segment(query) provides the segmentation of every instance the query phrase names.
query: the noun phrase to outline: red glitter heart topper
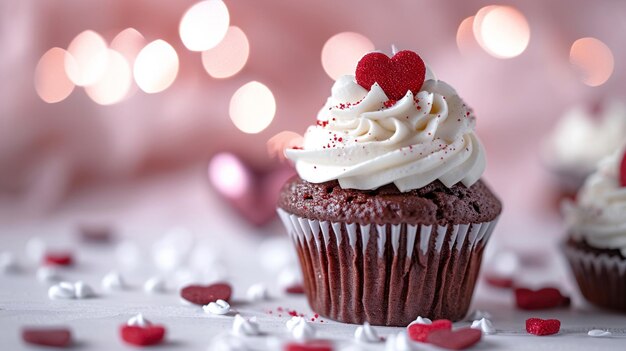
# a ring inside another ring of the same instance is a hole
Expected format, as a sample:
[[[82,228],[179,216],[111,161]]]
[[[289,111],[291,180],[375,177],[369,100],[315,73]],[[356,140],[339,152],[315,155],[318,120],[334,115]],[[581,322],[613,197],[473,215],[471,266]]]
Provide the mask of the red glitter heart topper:
[[[420,89],[424,83],[426,72],[426,67],[424,62],[418,54],[409,50],[404,50],[397,53],[391,58],[384,54],[379,52],[373,52],[365,55],[358,63],[356,69],[355,76],[357,83],[369,91],[374,83],[378,83],[389,99],[398,100],[402,98],[409,90],[416,94]]]
[[[623,156],[622,157],[622,162],[619,167],[619,181],[620,185],[626,187],[626,151],[625,151]]]

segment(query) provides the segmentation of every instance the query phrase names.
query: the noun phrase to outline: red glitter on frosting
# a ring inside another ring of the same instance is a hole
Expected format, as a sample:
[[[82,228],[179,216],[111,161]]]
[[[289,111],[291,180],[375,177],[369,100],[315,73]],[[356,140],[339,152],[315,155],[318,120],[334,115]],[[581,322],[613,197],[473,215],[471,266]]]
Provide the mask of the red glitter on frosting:
[[[326,127],[327,126],[329,122],[327,121],[323,121],[317,120],[317,125],[322,127]]]
[[[395,105],[397,101],[397,100],[390,99],[386,101],[382,104],[387,108],[389,108]]]

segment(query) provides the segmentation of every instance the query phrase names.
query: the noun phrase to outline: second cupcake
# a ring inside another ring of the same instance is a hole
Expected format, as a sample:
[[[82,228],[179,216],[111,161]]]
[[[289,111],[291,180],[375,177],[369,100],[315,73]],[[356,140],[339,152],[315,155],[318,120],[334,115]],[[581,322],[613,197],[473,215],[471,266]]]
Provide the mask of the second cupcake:
[[[626,153],[623,147],[612,155],[602,160],[595,173],[588,177],[580,191],[575,202],[565,202],[564,211],[568,227],[568,237],[564,245],[564,251],[583,295],[587,300],[596,305],[610,309],[626,312]]]

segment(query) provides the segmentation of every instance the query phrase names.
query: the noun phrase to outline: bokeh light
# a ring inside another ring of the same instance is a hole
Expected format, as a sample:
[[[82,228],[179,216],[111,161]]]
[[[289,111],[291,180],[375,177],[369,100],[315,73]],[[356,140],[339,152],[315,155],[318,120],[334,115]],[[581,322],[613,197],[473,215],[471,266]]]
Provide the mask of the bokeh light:
[[[484,44],[482,32],[482,24],[486,14],[498,7],[498,5],[490,5],[482,8],[478,10],[474,17],[472,25],[472,29],[475,39],[480,46],[480,47],[484,48]]]
[[[321,57],[322,65],[325,71],[334,81],[343,75],[355,73],[356,65],[363,55],[374,50],[374,44],[366,37],[358,33],[350,32],[345,32],[334,35],[324,45],[322,50]]]
[[[147,93],[158,93],[168,88],[174,81],[178,73],[179,65],[179,61],[177,53],[171,45],[165,41],[159,39],[150,43],[143,48],[137,56],[134,65],[133,72],[135,80],[140,89]]]
[[[108,105],[116,103],[122,100],[128,93],[131,86],[132,78],[132,74],[130,66],[125,57],[120,53],[110,48],[107,66],[105,73],[99,81],[93,85],[84,87],[87,94],[94,102],[103,105]]]
[[[473,30],[477,41],[484,50],[491,55],[497,58],[512,58],[518,56],[527,48],[530,38],[530,27],[524,15],[516,9],[510,6],[497,6],[493,5],[485,7],[478,11],[474,19]]]
[[[214,156],[209,163],[208,172],[209,179],[215,188],[223,194],[231,198],[237,198],[243,195],[248,189],[250,185],[250,177],[246,171],[240,160],[230,153],[219,153]]]
[[[289,149],[296,147],[302,147],[304,142],[303,136],[297,133],[290,131],[283,131],[273,136],[273,137],[268,140],[267,145],[267,150],[270,157],[277,157],[282,160],[285,159],[284,150]]]
[[[146,41],[143,35],[134,28],[126,28],[115,36],[115,38],[111,41],[110,48],[120,53],[125,57],[127,61],[131,66],[142,48],[146,45]]]
[[[252,81],[239,88],[233,95],[230,101],[229,112],[230,118],[238,129],[246,133],[252,134],[260,132],[269,126],[275,116],[276,108],[276,103],[273,95],[270,89],[262,83],[256,81]]]
[[[477,44],[474,38],[473,31],[474,15],[464,19],[460,24],[458,28],[456,38],[457,46],[459,50],[462,54],[468,54]]]
[[[54,47],[47,51],[40,59],[35,69],[34,82],[36,91],[42,100],[48,103],[54,103],[62,101],[71,94],[75,86],[73,82],[67,77],[65,69],[66,61],[66,56],[70,56],[67,59],[69,65],[77,65],[72,57],[63,48]]]
[[[576,40],[573,44],[570,50],[570,62],[581,73],[583,83],[587,85],[595,87],[604,84],[612,75],[614,68],[614,58],[611,49],[601,41],[595,38],[588,37]]]
[[[241,29],[235,26],[231,26],[223,39],[216,47],[202,52],[202,62],[205,69],[209,75],[215,78],[225,78],[230,77],[238,73],[245,65],[249,56],[249,43],[246,35]]]
[[[103,75],[107,67],[108,51],[107,43],[99,34],[91,30],[86,30],[77,35],[72,41],[68,47],[68,51],[71,56],[66,56],[67,60],[65,66],[66,74],[73,83],[79,86],[84,86],[96,83]]]
[[[228,9],[222,0],[206,0],[198,3],[189,8],[183,16],[180,23],[179,32],[183,44],[191,51],[204,51],[215,47],[225,36],[229,27],[230,18]]]

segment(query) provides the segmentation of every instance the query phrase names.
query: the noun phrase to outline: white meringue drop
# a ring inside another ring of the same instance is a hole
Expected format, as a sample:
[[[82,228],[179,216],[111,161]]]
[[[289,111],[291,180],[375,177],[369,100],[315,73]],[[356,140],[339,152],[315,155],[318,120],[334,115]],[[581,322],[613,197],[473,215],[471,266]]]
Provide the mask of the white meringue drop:
[[[374,328],[366,321],[363,325],[356,328],[354,336],[356,341],[366,343],[375,343],[382,342],[378,334]]]
[[[254,317],[247,319],[238,314],[237,314],[233,322],[232,330],[233,334],[240,336],[254,336],[260,334],[260,329],[256,319],[256,317]]]
[[[82,281],[78,281],[74,283],[75,296],[77,299],[81,299],[93,297],[95,296],[95,292],[91,286]]]
[[[496,331],[492,323],[489,319],[485,318],[481,318],[481,319],[473,321],[471,325],[471,328],[480,330],[485,334],[494,334]]]
[[[205,313],[207,313],[217,315],[224,315],[229,313],[231,309],[231,307],[229,303],[221,299],[218,299],[218,300],[214,302],[210,302],[209,304],[202,307]]]
[[[115,271],[112,271],[103,277],[102,281],[102,285],[105,290],[111,291],[115,291],[124,290],[127,288],[127,284],[121,274]]]
[[[128,319],[127,324],[129,326],[135,326],[146,327],[151,325],[152,323],[143,316],[144,315],[140,313]]]
[[[588,331],[588,336],[595,337],[608,337],[612,335],[612,333],[607,330],[594,329]]]
[[[258,284],[251,285],[247,290],[246,294],[249,301],[263,301],[268,299],[268,290],[267,288],[264,284],[260,283],[256,283]]]

